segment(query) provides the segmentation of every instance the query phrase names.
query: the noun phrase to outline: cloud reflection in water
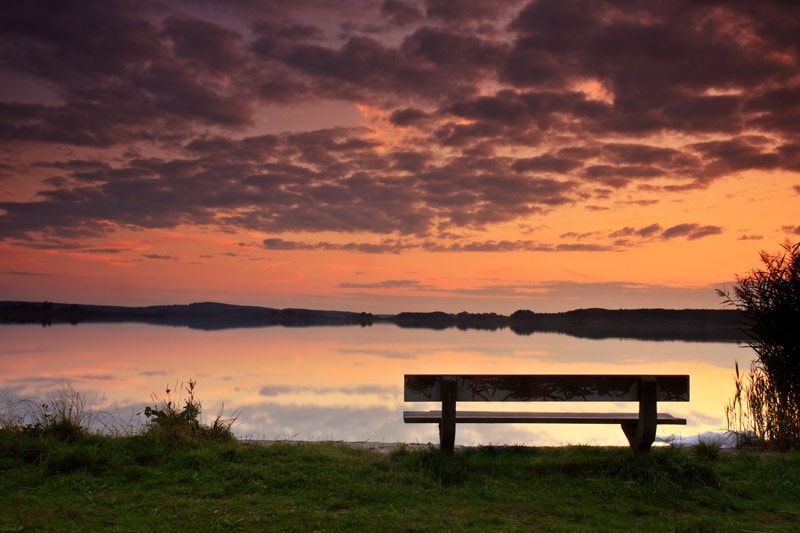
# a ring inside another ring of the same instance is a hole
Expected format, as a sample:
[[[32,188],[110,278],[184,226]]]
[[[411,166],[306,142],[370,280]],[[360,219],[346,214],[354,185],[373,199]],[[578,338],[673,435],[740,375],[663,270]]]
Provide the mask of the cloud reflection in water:
[[[751,355],[734,344],[581,339],[555,334],[516,335],[509,331],[411,330],[383,324],[368,328],[275,328],[203,331],[135,324],[95,324],[44,328],[2,325],[4,374],[0,377],[0,395],[4,398],[43,398],[66,382],[91,401],[91,405],[127,419],[170,389],[191,378],[197,379],[197,396],[207,417],[213,418],[224,404],[223,416],[239,416],[235,431],[241,437],[263,439],[319,439],[390,442],[438,442],[436,425],[403,424],[402,382],[404,373],[628,373],[691,374],[691,402],[668,404],[664,410],[689,419],[689,426],[661,428],[669,434],[691,435],[725,428],[723,407],[733,390],[732,370],[735,359],[744,365]],[[498,443],[557,445],[568,443],[626,444],[621,430],[615,426],[463,425],[457,429],[457,444]],[[566,410],[593,410],[592,404],[569,404]],[[434,404],[408,404],[408,409],[432,409]],[[562,406],[548,404],[545,410],[555,410]],[[535,404],[520,406],[525,409],[541,408]],[[630,410],[632,406],[619,404],[619,410]]]

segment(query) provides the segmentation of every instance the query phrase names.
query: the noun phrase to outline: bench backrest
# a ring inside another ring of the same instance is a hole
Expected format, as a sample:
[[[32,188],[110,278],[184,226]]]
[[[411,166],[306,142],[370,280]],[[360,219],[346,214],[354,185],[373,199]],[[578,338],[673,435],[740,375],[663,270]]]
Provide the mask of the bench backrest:
[[[655,377],[657,390],[656,401],[689,401],[689,375],[656,375],[652,376],[632,375],[442,375],[422,374],[418,375],[405,375],[404,400],[410,402],[441,401],[442,378],[454,378],[456,382],[456,400],[469,402],[486,401],[498,402],[505,401],[606,401],[610,402],[639,401],[639,383],[643,377]]]

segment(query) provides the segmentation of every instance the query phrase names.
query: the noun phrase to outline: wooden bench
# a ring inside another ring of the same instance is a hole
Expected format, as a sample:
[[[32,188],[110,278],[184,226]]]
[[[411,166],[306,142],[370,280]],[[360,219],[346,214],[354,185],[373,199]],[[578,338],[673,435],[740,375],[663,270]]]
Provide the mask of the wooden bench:
[[[423,411],[404,411],[403,415],[405,423],[438,423],[440,431],[440,449],[445,452],[453,452],[456,423],[523,423],[620,424],[635,454],[648,453],[654,440],[657,424],[686,425],[686,419],[657,412],[657,403],[667,401],[689,401],[689,375],[429,375],[420,375],[405,375],[404,398],[405,402],[441,402],[441,410]],[[565,402],[638,402],[638,411],[631,413],[521,412],[457,411],[456,402]]]

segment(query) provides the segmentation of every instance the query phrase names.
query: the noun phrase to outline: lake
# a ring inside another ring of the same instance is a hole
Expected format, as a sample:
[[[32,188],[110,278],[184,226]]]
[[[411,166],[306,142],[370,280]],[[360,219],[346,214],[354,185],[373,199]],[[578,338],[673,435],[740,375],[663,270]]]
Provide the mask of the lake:
[[[686,436],[725,430],[724,407],[734,391],[734,361],[746,368],[753,357],[750,349],[735,343],[578,338],[556,333],[517,334],[509,330],[412,329],[394,325],[237,328],[210,331],[135,323],[84,323],[77,325],[0,325],[0,397],[7,409],[23,399],[45,399],[67,383],[85,399],[92,410],[122,426],[144,424],[143,408],[164,397],[166,391],[194,378],[206,421],[210,422],[222,408],[224,416],[239,416],[233,430],[241,438],[439,443],[436,424],[403,424],[403,408],[433,409],[433,404],[403,404],[403,374],[408,373],[614,373],[691,374],[691,402],[661,404],[661,410],[689,419],[688,426],[660,426],[658,436]],[[554,445],[572,444],[627,445],[620,427],[600,425],[466,425],[457,426],[456,444],[505,444]],[[564,410],[606,410],[615,406],[569,403]],[[561,405],[519,404],[522,409],[558,410]],[[636,410],[630,405],[618,405],[620,411]]]

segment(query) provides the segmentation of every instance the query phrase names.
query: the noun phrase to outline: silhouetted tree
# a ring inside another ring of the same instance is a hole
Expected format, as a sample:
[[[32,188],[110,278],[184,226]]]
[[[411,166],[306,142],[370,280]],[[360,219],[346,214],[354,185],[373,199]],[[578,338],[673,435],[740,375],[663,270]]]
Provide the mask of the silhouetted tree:
[[[511,320],[532,320],[535,318],[535,314],[533,311],[525,309],[521,309],[514,312],[511,316]]]
[[[760,257],[764,265],[763,269],[755,269],[742,277],[737,276],[737,283],[732,291],[717,291],[727,304],[735,306],[744,313],[743,329],[749,339],[748,345],[757,353],[746,381],[737,371],[736,394],[727,409],[729,426],[731,426],[731,414],[738,413],[739,425],[754,431],[756,436],[776,445],[781,449],[797,448],[800,444],[800,243],[793,244],[787,240],[782,246],[784,252],[773,255],[762,251]]]

